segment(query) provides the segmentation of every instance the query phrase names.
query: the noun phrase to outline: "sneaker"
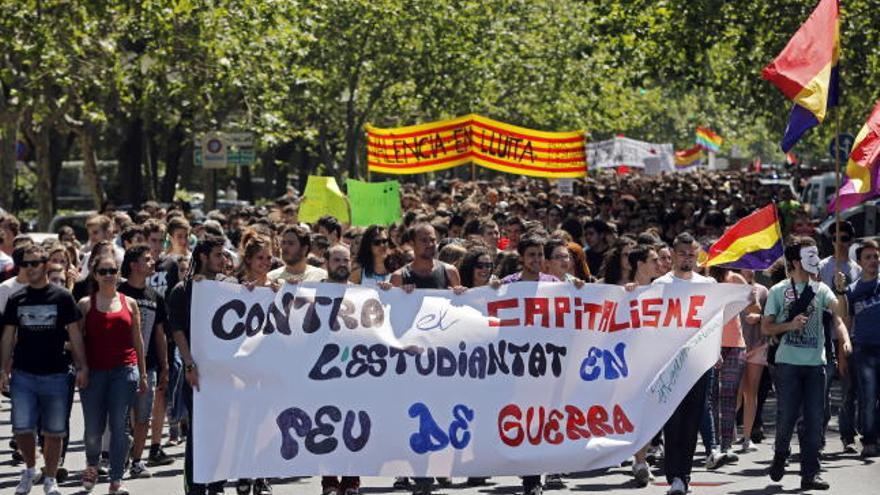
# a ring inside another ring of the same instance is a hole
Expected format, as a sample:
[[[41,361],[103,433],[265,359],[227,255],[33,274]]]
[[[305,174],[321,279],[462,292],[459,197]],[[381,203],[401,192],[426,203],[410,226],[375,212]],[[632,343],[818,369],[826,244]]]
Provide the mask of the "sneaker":
[[[209,495],[220,495],[224,494],[224,485],[221,483],[217,483],[219,484],[209,486],[207,491]]]
[[[166,454],[163,449],[160,448],[155,454],[151,453],[148,458],[147,465],[152,467],[157,466],[161,466],[168,465],[174,463],[174,458]]]
[[[824,480],[817,474],[812,476],[802,477],[800,486],[802,490],[828,490],[830,487],[829,483]]]
[[[637,486],[641,488],[646,487],[653,480],[653,476],[646,461],[642,463],[637,463],[633,464],[632,470]]]
[[[450,477],[437,477],[436,480],[439,486],[442,487],[447,488],[452,486],[452,481]]]
[[[64,483],[67,479],[69,475],[69,473],[67,469],[62,466],[59,466],[56,471],[56,479],[58,483]]]
[[[561,474],[548,474],[545,479],[544,488],[551,490],[565,489],[565,484],[562,478]]]
[[[111,495],[129,495],[129,492],[126,487],[120,479],[115,481],[111,481],[108,493]]]
[[[97,481],[98,476],[98,472],[95,466],[88,466],[82,473],[81,478],[82,486],[85,491],[90,492],[94,487]]]
[[[237,482],[235,487],[237,495],[249,495],[251,491],[252,484],[250,479],[241,478]]]
[[[538,484],[529,490],[524,493],[524,495],[541,495],[543,494],[543,490],[542,485]]]
[[[57,482],[56,478],[45,476],[43,482],[44,495],[61,495]]]
[[[109,459],[102,456],[99,461],[97,468],[97,474],[100,476],[107,476],[109,473]]]
[[[323,490],[322,491],[322,495],[340,495],[338,487],[332,486],[321,489]]]
[[[753,443],[758,444],[762,443],[765,437],[763,432],[762,430],[758,428],[754,428],[751,435],[750,439],[751,439]]]
[[[659,463],[664,457],[664,448],[663,444],[659,444],[649,448],[646,454],[646,461],[651,465],[655,465]]]
[[[748,453],[757,451],[758,449],[754,442],[750,439],[744,439],[740,451],[742,453]]]
[[[768,473],[772,481],[779,482],[783,477],[785,473],[786,461],[786,456],[775,454],[771,465],[769,469]]]
[[[878,453],[876,444],[865,444],[861,453],[861,458],[866,458],[877,457]]]
[[[259,478],[254,480],[253,489],[253,495],[272,495],[272,488],[270,484],[267,479],[263,478]]]
[[[705,462],[705,468],[709,470],[713,470],[717,469],[723,465],[725,459],[723,454],[717,450],[712,450],[707,456]]]
[[[722,464],[730,464],[738,462],[739,456],[735,453],[728,449],[723,451],[722,452],[723,459]]]
[[[151,478],[152,474],[147,467],[143,460],[139,460],[134,462],[129,470],[129,476],[131,479],[144,478]]]
[[[15,495],[24,495],[28,494],[31,490],[33,486],[36,475],[36,470],[28,469],[24,469],[21,474],[21,478],[19,483],[15,491]]]
[[[859,452],[854,441],[848,441],[844,442],[843,451],[844,454],[858,454]]]
[[[666,495],[685,495],[687,491],[687,487],[681,478],[674,478]]]
[[[408,477],[396,477],[394,480],[393,484],[393,488],[397,489],[401,489],[408,488],[410,485],[410,481]]]

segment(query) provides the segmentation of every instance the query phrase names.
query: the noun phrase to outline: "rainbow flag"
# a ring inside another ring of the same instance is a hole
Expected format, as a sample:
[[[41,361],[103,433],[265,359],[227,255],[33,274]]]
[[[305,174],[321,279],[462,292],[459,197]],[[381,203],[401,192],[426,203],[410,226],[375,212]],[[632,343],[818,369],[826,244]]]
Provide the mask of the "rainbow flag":
[[[696,144],[713,153],[718,152],[725,138],[706,128],[698,126],[696,129]]]
[[[686,170],[691,168],[698,167],[702,164],[702,161],[705,157],[702,146],[697,145],[689,149],[675,152],[675,166],[677,170]]]
[[[771,204],[747,216],[735,224],[722,235],[720,239],[709,248],[705,266],[714,266],[719,265],[729,268],[740,269],[763,270],[768,268],[783,255],[784,251],[780,225],[775,205]]]
[[[804,24],[798,30],[783,50],[762,72],[762,77],[777,86],[787,98],[794,102],[787,127],[781,143],[782,152],[788,152],[806,131],[816,126],[823,121],[829,108],[837,105],[838,95],[838,63],[840,47],[839,24],[839,0],[821,0],[816,8]]]
[[[880,101],[878,101],[869,118],[856,137],[846,168],[846,176],[837,197],[833,200],[830,206],[832,210],[838,209],[842,210],[858,204],[865,200],[880,194],[880,140]]]

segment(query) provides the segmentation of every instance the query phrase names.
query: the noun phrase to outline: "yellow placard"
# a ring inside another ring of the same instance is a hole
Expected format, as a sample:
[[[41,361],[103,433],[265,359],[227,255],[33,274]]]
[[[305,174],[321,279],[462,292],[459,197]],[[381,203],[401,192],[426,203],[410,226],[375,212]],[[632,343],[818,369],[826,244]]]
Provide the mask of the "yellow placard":
[[[300,221],[310,223],[316,222],[321,217],[325,215],[331,215],[343,223],[350,223],[349,207],[347,199],[333,177],[309,176],[300,206],[298,217]]]

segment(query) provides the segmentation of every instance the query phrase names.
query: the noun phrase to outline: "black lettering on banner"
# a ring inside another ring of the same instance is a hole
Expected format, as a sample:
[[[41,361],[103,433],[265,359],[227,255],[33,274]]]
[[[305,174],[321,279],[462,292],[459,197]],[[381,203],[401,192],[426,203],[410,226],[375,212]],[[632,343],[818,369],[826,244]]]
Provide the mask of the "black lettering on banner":
[[[371,298],[365,301],[361,309],[361,326],[364,328],[373,328],[382,326],[384,322],[384,309],[380,302],[377,299]]]
[[[353,347],[351,353],[351,359],[346,368],[346,377],[355,378],[360,376],[367,372],[369,368],[367,361],[368,347],[362,344],[358,344]]]
[[[215,313],[211,324],[213,334],[218,338],[224,340],[233,340],[244,334],[245,330],[245,324],[239,321],[233,325],[231,331],[226,331],[223,325],[224,318],[227,312],[232,311],[240,318],[244,317],[246,312],[246,306],[244,302],[237,299],[233,299],[222,305]]]
[[[334,423],[338,423],[342,418],[340,410],[334,406],[325,406],[318,409],[315,415],[315,427],[307,435],[305,441],[306,449],[314,454],[327,454],[333,452],[336,448],[339,441],[332,437],[335,429],[334,425],[326,422],[325,417],[330,419]],[[322,440],[317,440],[319,436],[326,437]]]
[[[288,408],[277,417],[276,422],[281,432],[282,437],[281,456],[286,460],[290,460],[298,456],[299,448],[298,442],[290,434],[291,427],[299,438],[306,436],[311,429],[312,422],[310,416],[299,408]]]
[[[314,380],[326,380],[340,378],[343,372],[335,365],[325,370],[324,367],[335,359],[340,353],[340,347],[336,344],[331,343],[325,345],[318,359],[308,375],[309,379]]]
[[[247,337],[252,337],[260,333],[265,319],[265,313],[262,307],[258,304],[254,304],[249,311],[246,321],[246,333]]]
[[[369,370],[370,376],[379,377],[383,376],[387,368],[387,363],[385,358],[388,354],[388,347],[382,344],[375,344],[370,347],[368,356]]]
[[[359,411],[356,415],[354,411],[347,411],[343,431],[343,441],[347,449],[352,452],[357,452],[364,448],[369,438],[371,429],[371,420],[368,414],[363,411]],[[355,437],[352,433],[356,417],[358,420],[361,432],[360,436]]]
[[[525,368],[523,354],[529,351],[530,344],[517,345],[512,343],[510,343],[507,348],[515,355],[514,358],[512,370],[514,376],[520,377],[524,375]]]
[[[344,416],[338,407],[331,405],[320,407],[315,414],[314,422],[308,413],[299,408],[293,407],[284,410],[276,419],[282,438],[282,444],[280,452],[283,459],[292,461],[299,453],[299,443],[294,436],[304,440],[304,445],[307,451],[314,455],[325,455],[334,452],[339,445],[339,441],[336,437],[336,427]],[[371,429],[371,419],[365,411],[350,411],[345,412],[345,419],[342,426],[342,435],[343,443],[350,452],[357,452],[363,449],[369,441]],[[353,431],[356,420],[359,424],[360,432],[359,436],[354,436]]]

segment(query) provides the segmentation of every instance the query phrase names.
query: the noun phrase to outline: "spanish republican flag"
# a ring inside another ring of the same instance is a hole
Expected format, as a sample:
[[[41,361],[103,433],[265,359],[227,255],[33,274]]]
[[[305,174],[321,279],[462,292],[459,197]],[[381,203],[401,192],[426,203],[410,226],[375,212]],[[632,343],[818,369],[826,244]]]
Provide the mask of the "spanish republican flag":
[[[880,101],[878,101],[869,118],[857,136],[847,164],[845,180],[837,196],[831,205],[831,209],[838,209],[842,210],[858,204],[865,200],[880,194],[880,140]]]
[[[696,144],[701,146],[705,149],[712,152],[718,152],[724,140],[723,137],[709,129],[698,126],[696,129]]]
[[[705,266],[712,266],[721,265],[727,268],[739,269],[764,270],[768,268],[783,255],[784,251],[780,225],[775,205],[771,204],[742,219],[725,232],[720,239],[709,248]]]
[[[762,72],[762,77],[775,85],[794,103],[786,130],[781,143],[782,152],[788,152],[806,131],[816,126],[824,120],[828,109],[837,104],[839,90],[838,85],[838,64],[840,44],[839,27],[839,0],[822,0],[807,20],[794,35],[783,50]]]
[[[703,152],[703,146],[697,145],[689,149],[675,152],[675,166],[677,170],[686,170],[695,167],[699,167],[702,163],[702,159],[706,156]]]

